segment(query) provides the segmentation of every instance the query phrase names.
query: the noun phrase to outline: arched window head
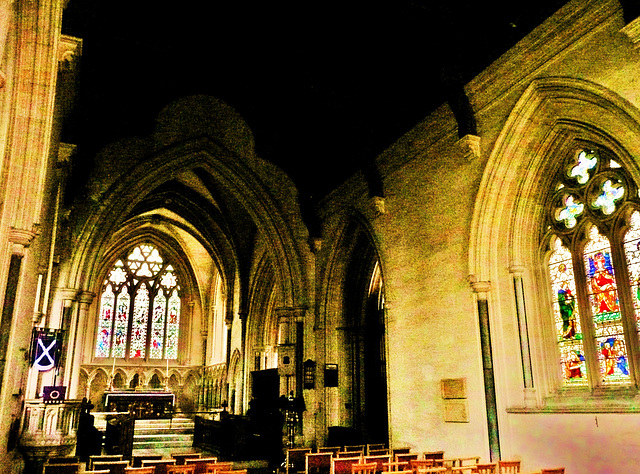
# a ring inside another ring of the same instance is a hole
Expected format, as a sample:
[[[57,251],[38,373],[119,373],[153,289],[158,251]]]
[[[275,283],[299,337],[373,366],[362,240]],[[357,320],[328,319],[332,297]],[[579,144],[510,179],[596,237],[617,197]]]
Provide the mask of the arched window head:
[[[97,336],[94,357],[108,357],[132,359],[177,359],[181,302],[178,278],[172,265],[165,262],[157,248],[149,243],[137,246],[117,260],[105,279],[101,296]]]
[[[548,266],[552,296],[556,340],[560,362],[560,372],[564,386],[602,387],[634,384],[640,369],[631,363],[629,353],[640,350],[638,338],[629,339],[625,334],[636,334],[640,324],[640,209],[637,188],[621,165],[604,150],[580,148],[567,157],[554,182],[547,224],[552,233]]]

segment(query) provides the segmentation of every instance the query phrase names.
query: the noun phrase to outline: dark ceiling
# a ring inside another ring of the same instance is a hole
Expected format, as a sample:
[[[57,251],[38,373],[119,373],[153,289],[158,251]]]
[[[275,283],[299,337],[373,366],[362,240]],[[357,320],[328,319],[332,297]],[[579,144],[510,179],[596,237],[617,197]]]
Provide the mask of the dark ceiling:
[[[130,0],[71,0],[65,11],[63,33],[83,38],[79,94],[76,108],[65,124],[62,140],[78,145],[79,170],[87,170],[96,151],[118,138],[149,135],[158,111],[178,97],[193,94],[210,94],[236,108],[253,130],[258,154],[283,168],[296,181],[303,199],[320,198],[366,164],[446,100],[446,88],[467,82],[567,1],[549,0],[514,2],[447,0],[407,0],[296,2],[197,1],[157,2]]]

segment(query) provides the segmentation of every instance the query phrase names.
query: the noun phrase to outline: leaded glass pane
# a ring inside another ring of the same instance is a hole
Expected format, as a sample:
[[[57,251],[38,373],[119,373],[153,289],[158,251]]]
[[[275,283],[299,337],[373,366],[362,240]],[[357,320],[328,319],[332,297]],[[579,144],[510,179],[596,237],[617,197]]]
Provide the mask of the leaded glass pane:
[[[564,221],[565,226],[570,229],[576,225],[577,221],[577,217],[583,212],[585,205],[575,200],[573,196],[569,195],[565,197],[564,202],[565,207],[560,209],[557,213],[556,219],[559,221]]]
[[[138,289],[134,301],[132,328],[131,332],[129,357],[134,358],[144,358],[146,354],[147,328],[149,307],[149,291],[143,283]]]
[[[167,270],[165,274],[162,276],[161,281],[161,285],[166,288],[170,289],[176,286],[176,281],[177,281],[175,276],[173,273],[173,269],[171,265],[169,265],[166,270]]]
[[[557,338],[561,360],[563,382],[567,385],[587,385],[587,375],[579,316],[578,303],[576,299],[576,287],[571,254],[561,243],[560,239],[555,238],[554,250],[550,257],[549,268],[553,294],[553,303]]]
[[[636,324],[639,331],[640,329],[640,213],[636,211],[632,215],[630,221],[630,228],[625,235],[624,249],[628,267],[628,271],[632,293]]]
[[[124,358],[126,349],[130,306],[130,296],[126,285],[122,287],[117,299],[117,305],[114,329],[114,334],[112,357]]]
[[[177,289],[174,289],[169,300],[168,310],[169,312],[169,316],[167,324],[166,348],[165,359],[177,359],[180,310],[180,300]]]
[[[150,358],[155,359],[159,359],[163,358],[163,346],[165,325],[166,307],[166,298],[161,290],[155,298],[153,308],[153,315],[151,331],[150,354]]]
[[[102,296],[95,351],[95,357],[142,358],[159,359],[166,357],[177,359],[177,350],[179,331],[179,320],[180,304],[178,280],[171,265],[165,265],[159,251],[153,245],[143,244],[134,248],[125,259],[117,260],[105,280],[106,288]],[[157,293],[156,297],[150,309],[151,293]],[[138,288],[134,295],[130,295],[131,288]],[[170,302],[166,300],[170,294]],[[151,309],[151,321],[149,313]]]
[[[109,280],[117,285],[125,282],[127,278],[127,275],[123,265],[122,261],[118,260],[111,271],[109,276]]]
[[[611,249],[608,239],[600,234],[594,225],[589,234],[590,239],[584,250],[585,271],[587,278],[587,285],[596,338],[596,346],[602,379],[604,384],[625,383],[630,381],[627,361],[626,346],[624,339],[614,269],[612,264]]]
[[[575,177],[578,183],[582,184],[586,183],[590,179],[589,170],[595,168],[597,161],[597,157],[591,152],[587,152],[583,150],[579,153],[578,160],[578,164],[572,168],[570,172],[570,176]]]
[[[618,183],[612,183],[611,180],[606,180],[601,187],[602,192],[596,199],[594,203],[594,207],[602,210],[603,214],[610,215],[616,210],[615,202],[624,196],[624,187]]]
[[[98,326],[98,331],[95,352],[95,357],[109,357],[109,353],[111,344],[111,335],[113,319],[113,310],[115,298],[111,285],[108,284],[101,297],[100,316]]]

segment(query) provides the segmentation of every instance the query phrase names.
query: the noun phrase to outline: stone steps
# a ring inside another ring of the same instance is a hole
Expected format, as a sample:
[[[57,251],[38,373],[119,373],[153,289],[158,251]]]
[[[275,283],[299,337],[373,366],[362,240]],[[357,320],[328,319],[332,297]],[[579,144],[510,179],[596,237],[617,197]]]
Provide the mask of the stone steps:
[[[133,446],[134,452],[142,450],[147,451],[164,451],[169,450],[175,452],[188,450],[192,448],[193,443],[194,421],[187,418],[175,418],[170,420],[137,420],[135,424]]]

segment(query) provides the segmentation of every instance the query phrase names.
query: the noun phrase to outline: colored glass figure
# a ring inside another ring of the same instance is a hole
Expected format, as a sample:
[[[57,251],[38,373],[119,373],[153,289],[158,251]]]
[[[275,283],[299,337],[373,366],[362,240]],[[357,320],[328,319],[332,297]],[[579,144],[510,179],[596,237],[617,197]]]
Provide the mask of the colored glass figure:
[[[166,304],[166,298],[161,289],[154,299],[154,303],[150,349],[150,358],[155,359],[161,359],[163,356],[163,347],[165,326]]]
[[[589,232],[590,239],[585,248],[585,268],[587,276],[587,283],[592,311],[596,342],[596,346],[603,384],[613,384],[628,383],[630,379],[628,368],[628,363],[622,325],[614,270],[611,261],[611,251],[608,239],[600,234],[594,225]]]
[[[629,277],[629,281],[632,291],[634,310],[637,328],[640,330],[640,213],[636,211],[631,215],[629,223],[629,228],[624,237],[624,248]]]
[[[577,217],[583,212],[584,208],[584,204],[575,201],[573,196],[569,195],[565,197],[564,202],[565,207],[561,209],[557,212],[557,221],[564,221],[565,226],[568,228],[573,228],[577,223]]]
[[[168,313],[169,315],[167,323],[166,348],[165,359],[177,359],[178,349],[179,320],[180,314],[180,300],[177,289],[174,289],[171,294],[168,304]]]
[[[113,310],[115,298],[111,285],[108,284],[101,297],[101,303],[100,316],[98,326],[98,331],[95,352],[95,357],[109,357],[111,343]]]
[[[127,338],[126,336],[128,328],[130,305],[130,301],[131,299],[128,292],[128,287],[124,285],[118,295],[116,315],[114,325],[114,335],[112,357],[124,358],[126,349]]]
[[[147,329],[149,306],[149,291],[143,283],[138,289],[134,301],[133,317],[131,333],[129,358],[144,358],[146,355],[146,349]]]
[[[606,330],[598,331],[603,333],[602,337],[597,337],[597,346],[599,350],[598,357],[603,383],[608,384],[613,384],[628,383],[630,379],[626,346],[622,332],[622,324],[617,324],[606,328]]]
[[[578,304],[575,297],[576,287],[571,254],[567,248],[562,245],[560,239],[554,237],[553,244],[553,251],[549,260],[549,267],[550,277],[554,299],[554,312],[556,331],[561,358],[563,382],[567,385],[583,385],[587,383],[587,375],[579,316]]]
[[[601,209],[604,214],[609,215],[615,211],[615,202],[624,196],[624,188],[620,183],[613,184],[610,179],[602,184],[602,192],[596,199],[594,203],[594,207]]]
[[[590,176],[588,171],[596,167],[597,161],[597,156],[592,152],[588,152],[583,150],[579,153],[578,158],[578,164],[570,170],[570,176],[575,177],[579,184],[584,184],[588,181]]]
[[[620,317],[617,291],[613,267],[611,261],[611,251],[609,242],[607,238],[599,234],[597,229],[594,225],[590,231],[590,239],[585,248],[584,253],[585,268],[587,276],[587,283],[594,320],[599,321],[617,319]]]

